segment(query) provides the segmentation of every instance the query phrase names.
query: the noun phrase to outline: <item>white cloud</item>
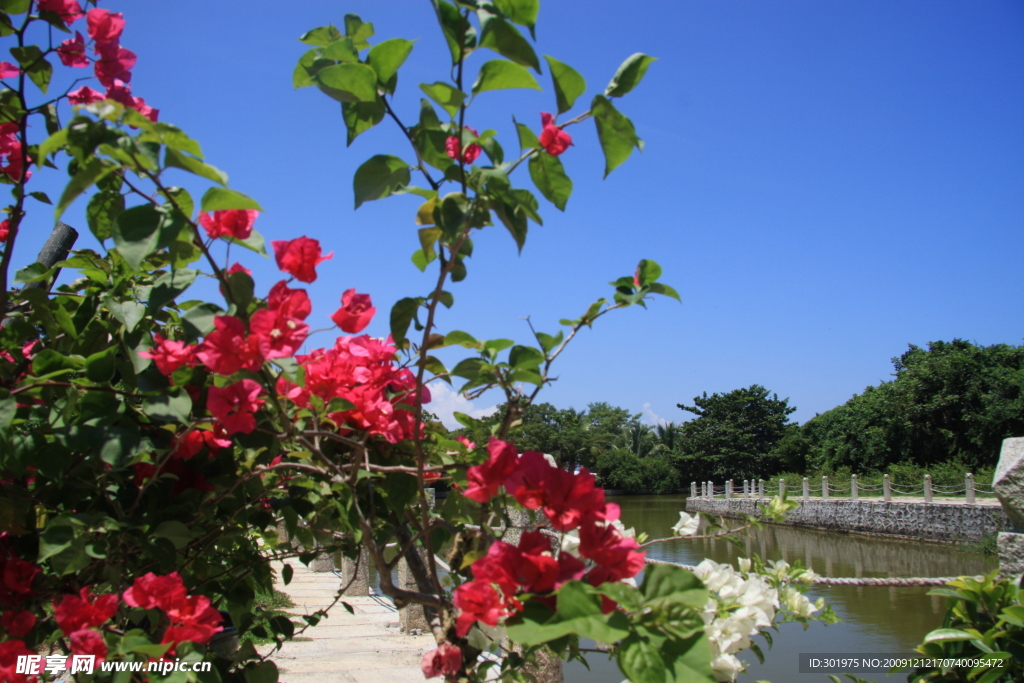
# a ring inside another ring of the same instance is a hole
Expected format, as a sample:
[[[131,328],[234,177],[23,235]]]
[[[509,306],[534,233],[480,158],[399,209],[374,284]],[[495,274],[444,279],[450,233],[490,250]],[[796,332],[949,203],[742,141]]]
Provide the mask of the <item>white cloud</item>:
[[[648,424],[655,425],[667,425],[668,421],[656,414],[651,407],[651,403],[647,402],[643,404],[643,414],[642,421]]]
[[[462,427],[453,416],[455,412],[463,413],[475,418],[481,418],[493,414],[497,409],[497,405],[481,408],[477,408],[472,401],[459,394],[444,382],[438,381],[430,383],[431,402],[425,405],[425,409],[436,415],[447,428],[454,429]]]

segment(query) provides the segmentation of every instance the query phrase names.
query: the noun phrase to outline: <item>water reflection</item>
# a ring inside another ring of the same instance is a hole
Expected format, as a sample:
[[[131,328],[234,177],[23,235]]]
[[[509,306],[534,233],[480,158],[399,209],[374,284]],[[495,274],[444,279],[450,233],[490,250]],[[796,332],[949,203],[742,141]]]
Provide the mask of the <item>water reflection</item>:
[[[998,566],[995,558],[957,551],[948,545],[829,532],[796,527],[770,526],[750,534],[741,548],[722,540],[674,541],[649,547],[649,557],[692,565],[707,557],[717,562],[735,564],[736,558],[759,553],[764,559],[798,560],[819,574],[835,577],[892,577],[974,575],[990,571]],[[824,597],[844,622],[828,627],[816,623],[804,632],[799,623],[782,626],[771,651],[761,642],[767,661],[761,666],[750,652],[740,656],[752,664],[741,680],[804,681],[827,680],[821,675],[801,675],[796,672],[798,653],[910,653],[928,631],[940,626],[944,610],[943,599],[927,596],[928,588],[836,586],[815,588],[811,595]],[[622,522],[659,539],[668,536],[686,502],[683,496],[615,497],[614,501],[622,507]],[[567,683],[618,683],[623,677],[614,664],[593,657],[590,672],[576,664],[566,668]],[[906,674],[893,676],[891,680],[906,680]],[[880,674],[867,676],[881,681],[885,676]]]

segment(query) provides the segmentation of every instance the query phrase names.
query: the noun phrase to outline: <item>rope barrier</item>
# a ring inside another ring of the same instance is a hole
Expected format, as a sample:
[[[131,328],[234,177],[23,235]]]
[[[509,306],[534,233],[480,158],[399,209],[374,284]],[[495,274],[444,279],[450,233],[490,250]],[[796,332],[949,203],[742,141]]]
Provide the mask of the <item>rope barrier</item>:
[[[847,577],[819,577],[814,580],[814,585],[857,586],[887,586],[904,587],[927,586],[941,586],[960,577],[891,577],[869,578]],[[695,566],[648,558],[645,563],[654,564],[661,564],[675,566],[691,571],[696,570]],[[981,581],[983,577],[978,576],[974,579]]]

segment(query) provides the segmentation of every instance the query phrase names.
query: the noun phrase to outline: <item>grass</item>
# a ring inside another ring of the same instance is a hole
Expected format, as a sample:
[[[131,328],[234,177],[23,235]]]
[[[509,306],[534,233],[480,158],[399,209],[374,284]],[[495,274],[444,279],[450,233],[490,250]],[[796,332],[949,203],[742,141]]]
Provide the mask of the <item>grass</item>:
[[[293,601],[283,592],[274,589],[269,593],[257,593],[253,606],[254,622],[251,628],[241,636],[241,640],[248,640],[257,645],[271,644],[275,642],[271,635],[275,631],[271,625],[271,620],[277,617],[289,618],[284,610],[294,606]]]

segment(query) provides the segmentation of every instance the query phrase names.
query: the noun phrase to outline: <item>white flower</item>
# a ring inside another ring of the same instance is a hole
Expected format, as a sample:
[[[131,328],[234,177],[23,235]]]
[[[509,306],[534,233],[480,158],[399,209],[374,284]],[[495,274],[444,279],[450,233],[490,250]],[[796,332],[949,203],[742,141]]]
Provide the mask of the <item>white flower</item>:
[[[739,570],[744,573],[748,573],[751,568],[751,562],[750,558],[738,558],[737,563],[738,561]]]
[[[694,573],[704,584],[710,590],[722,594],[723,589],[728,593],[733,593],[728,588],[733,585],[737,589],[744,579],[730,566],[716,563],[706,558],[694,569]]]
[[[763,628],[770,626],[774,618],[775,611],[779,606],[779,599],[778,592],[759,577],[751,576],[744,583],[738,599],[740,604],[753,610],[756,614],[756,625]]]
[[[717,681],[734,681],[739,673],[743,671],[744,665],[740,660],[733,655],[729,654],[721,654],[714,658],[711,663],[712,669]]]
[[[636,534],[635,529],[631,527],[628,530],[620,520],[616,519],[611,522],[611,524],[623,537],[630,538],[634,538]]]
[[[578,533],[574,531],[563,534],[561,541],[561,551],[568,553],[578,558],[579,558],[579,551],[580,539]]]
[[[698,529],[699,523],[699,518],[692,516],[685,512],[680,511],[680,519],[678,523],[672,527],[675,536],[684,537],[695,535]]]
[[[821,604],[817,605],[809,600],[804,594],[792,587],[786,585],[781,591],[780,596],[782,603],[794,616],[808,618],[821,608]],[[819,603],[823,602],[819,599]]]

